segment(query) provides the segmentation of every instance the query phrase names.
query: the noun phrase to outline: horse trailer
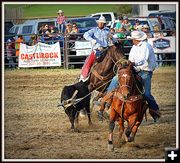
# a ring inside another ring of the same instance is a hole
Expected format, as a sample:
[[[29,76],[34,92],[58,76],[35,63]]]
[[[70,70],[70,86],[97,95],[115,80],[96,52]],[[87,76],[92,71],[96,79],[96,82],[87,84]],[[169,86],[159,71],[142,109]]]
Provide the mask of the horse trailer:
[[[159,3],[161,4],[155,3],[157,4],[133,4],[132,7],[132,15],[138,17],[145,17],[149,16],[150,13],[155,12],[161,12],[159,11],[167,12],[171,11],[172,12],[176,11],[176,4],[170,3],[172,4],[165,4],[165,3],[163,4]]]

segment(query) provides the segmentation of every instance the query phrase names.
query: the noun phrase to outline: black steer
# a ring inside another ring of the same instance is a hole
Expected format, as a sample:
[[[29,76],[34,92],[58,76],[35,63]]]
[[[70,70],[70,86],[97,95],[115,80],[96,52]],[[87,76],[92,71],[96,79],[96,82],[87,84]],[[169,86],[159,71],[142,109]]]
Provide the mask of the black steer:
[[[75,119],[78,121],[78,117],[80,110],[85,109],[87,113],[88,117],[88,123],[89,125],[92,124],[90,114],[90,96],[84,97],[87,95],[88,95],[89,91],[86,84],[82,82],[79,82],[72,85],[66,86],[65,86],[62,91],[61,96],[61,103],[65,110],[65,112],[68,116],[71,124],[71,129],[76,130],[74,125]],[[83,99],[76,103],[77,102],[73,100],[80,99],[81,97]]]

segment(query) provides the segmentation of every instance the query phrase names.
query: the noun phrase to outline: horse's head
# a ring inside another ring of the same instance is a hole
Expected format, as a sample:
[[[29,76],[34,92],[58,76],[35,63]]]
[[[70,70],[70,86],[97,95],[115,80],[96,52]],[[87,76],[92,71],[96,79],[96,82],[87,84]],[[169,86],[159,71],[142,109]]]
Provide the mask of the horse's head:
[[[121,62],[121,65],[118,72],[118,78],[120,87],[119,88],[120,93],[124,96],[124,97],[126,100],[131,93],[132,91],[134,77],[133,72],[133,64],[129,61],[125,60],[127,61]]]

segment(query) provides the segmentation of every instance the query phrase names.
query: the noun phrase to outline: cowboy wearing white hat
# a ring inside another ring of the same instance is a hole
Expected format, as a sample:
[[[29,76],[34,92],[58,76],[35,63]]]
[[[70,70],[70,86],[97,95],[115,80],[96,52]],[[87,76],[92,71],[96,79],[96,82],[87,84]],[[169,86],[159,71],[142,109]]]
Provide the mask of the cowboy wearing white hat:
[[[109,37],[111,33],[110,32],[109,28],[106,27],[106,20],[104,16],[102,16],[96,21],[97,23],[97,27],[95,27],[88,31],[84,33],[83,37],[87,40],[91,42],[93,51],[92,52],[88,57],[86,60],[84,65],[81,71],[80,80],[81,81],[86,81],[88,78],[89,71],[95,60],[97,58],[101,56],[103,50],[107,48],[109,45],[110,41]],[[115,38],[111,38],[114,39],[111,41],[115,42],[116,40]]]
[[[100,20],[97,20],[97,23],[104,23],[105,25],[106,21],[106,20],[104,16],[102,16],[98,19]]]
[[[146,39],[147,39],[147,37],[146,33],[145,33],[141,31],[133,31],[132,33],[131,31],[131,36],[127,36],[127,39],[134,39],[135,40],[142,41]]]
[[[146,40],[147,36],[144,32],[140,31],[135,31],[131,32],[131,36],[127,37],[127,38],[132,39],[133,45],[130,51],[129,56],[129,60],[134,63],[135,67],[135,71],[136,70],[138,75],[141,76],[142,80],[142,82],[145,91],[143,95],[147,102],[148,103],[149,111],[155,122],[160,116],[159,107],[154,98],[151,94],[151,80],[154,69],[155,71],[156,65],[156,60],[154,52],[152,47]],[[118,84],[118,79],[114,77],[111,83],[110,84],[111,90],[108,91],[110,91],[114,89]]]

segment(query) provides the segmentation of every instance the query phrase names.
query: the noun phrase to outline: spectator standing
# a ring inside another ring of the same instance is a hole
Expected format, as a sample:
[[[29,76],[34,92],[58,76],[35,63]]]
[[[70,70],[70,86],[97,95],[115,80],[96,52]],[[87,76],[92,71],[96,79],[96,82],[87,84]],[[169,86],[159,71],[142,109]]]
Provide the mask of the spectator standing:
[[[160,26],[159,25],[155,25],[153,28],[153,37],[156,38],[162,38],[163,36],[163,34],[160,30]],[[155,54],[156,58],[156,59],[158,62],[158,66],[161,67],[163,63],[163,61],[162,61],[164,57],[163,58],[163,54]]]
[[[8,67],[11,69],[14,69],[15,67],[14,59],[13,58],[15,55],[15,46],[14,48],[13,43],[9,38],[6,43],[6,50],[8,63]]]
[[[24,42],[22,35],[18,35],[18,37],[16,41],[15,42],[16,56],[19,57],[20,46],[21,45],[19,44]]]
[[[66,18],[64,15],[64,12],[61,10],[60,10],[56,13],[58,13],[57,19],[57,23],[59,32],[64,33],[64,29]]]

